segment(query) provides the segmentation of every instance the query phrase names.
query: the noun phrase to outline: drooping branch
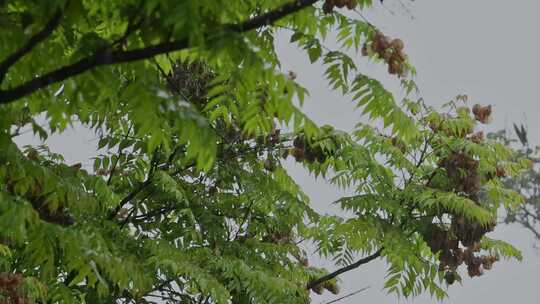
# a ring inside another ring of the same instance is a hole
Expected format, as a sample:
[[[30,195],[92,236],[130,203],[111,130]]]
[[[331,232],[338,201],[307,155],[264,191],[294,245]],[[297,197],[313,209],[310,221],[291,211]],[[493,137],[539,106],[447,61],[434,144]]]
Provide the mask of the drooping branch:
[[[127,51],[110,49],[111,48],[101,50],[76,62],[57,69],[46,74],[32,79],[18,86],[4,91],[0,91],[0,104],[6,104],[14,101],[57,82],[73,77],[100,66],[131,62],[151,58],[155,56],[181,50],[189,47],[189,43],[187,39],[181,39],[183,40],[164,42],[146,47]],[[314,4],[317,0],[295,0],[276,9],[252,18],[236,25],[226,25],[225,27],[240,33],[248,31],[269,25],[284,17],[295,13],[302,9]]]
[[[359,267],[376,259],[381,255],[383,248],[381,248],[372,254],[359,260],[356,262],[341,268],[333,272],[311,281],[307,283],[306,289],[310,289],[325,282],[334,278],[346,272],[350,271]]]
[[[38,32],[28,40],[26,44],[3,60],[0,64],[0,83],[1,83],[10,67],[16,63],[23,57],[27,54],[31,52],[40,42],[44,40],[51,35],[55,28],[59,25],[62,15],[62,11],[58,10],[53,16],[46,24],[41,31]]]

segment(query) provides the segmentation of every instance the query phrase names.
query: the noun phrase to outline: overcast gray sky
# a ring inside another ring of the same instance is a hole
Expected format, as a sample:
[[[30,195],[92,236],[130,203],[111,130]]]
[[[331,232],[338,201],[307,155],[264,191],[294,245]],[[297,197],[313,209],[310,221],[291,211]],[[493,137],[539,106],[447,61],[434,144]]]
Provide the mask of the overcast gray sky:
[[[409,58],[418,71],[416,79],[421,89],[421,94],[429,105],[439,105],[459,94],[467,94],[473,103],[493,104],[494,110],[494,123],[484,129],[490,131],[504,128],[514,122],[527,122],[531,141],[540,144],[540,122],[535,117],[540,111],[540,103],[536,102],[540,83],[540,61],[536,59],[540,53],[540,41],[538,37],[540,1],[526,0],[505,1],[501,0],[419,0],[413,1],[401,0],[410,11],[405,10],[398,0],[384,0],[386,9],[378,4],[372,9],[365,11],[364,16],[387,34],[404,40]],[[499,304],[513,302],[521,304],[540,303],[540,287],[536,278],[540,275],[540,249],[532,248],[535,242],[531,233],[519,227],[499,225],[491,236],[507,240],[523,251],[524,261],[520,263],[513,261],[496,263],[493,268],[480,278],[470,279],[465,275],[463,285],[456,284],[449,289],[449,298],[442,303],[482,303]],[[323,78],[323,69],[317,65],[310,65],[303,53],[288,46],[286,39],[278,40],[284,69],[297,71],[299,81],[310,90],[311,96],[306,102],[304,109],[317,123],[328,123],[348,131],[360,118],[360,113],[354,109],[351,103],[331,91]],[[369,289],[355,296],[338,302],[342,304],[365,303],[437,303],[434,299],[424,296],[408,301],[397,299],[395,295],[387,295],[382,289],[386,267],[381,261],[368,264],[341,277],[343,290],[341,296],[370,285]],[[90,168],[90,157],[95,155],[95,136],[84,130],[69,130],[61,136],[54,136],[48,141],[53,150],[64,154],[68,163],[82,162]],[[291,172],[311,197],[315,208],[324,212],[334,212],[329,204],[341,194],[322,180],[316,181],[291,164]],[[366,62],[359,58],[360,65],[364,72],[383,80],[388,87],[399,91],[398,81],[388,75],[384,66]],[[328,294],[314,297],[314,303],[323,303],[336,297]],[[33,142],[27,134],[19,139],[19,143]],[[333,265],[323,261],[318,261],[333,269]]]

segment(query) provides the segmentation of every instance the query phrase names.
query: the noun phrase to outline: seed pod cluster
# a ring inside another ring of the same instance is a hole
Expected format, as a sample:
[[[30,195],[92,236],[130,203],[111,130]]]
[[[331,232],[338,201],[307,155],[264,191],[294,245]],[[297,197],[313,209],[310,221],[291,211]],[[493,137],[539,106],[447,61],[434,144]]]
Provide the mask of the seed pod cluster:
[[[294,241],[294,237],[291,231],[271,231],[261,239],[263,240],[261,241],[265,242],[277,244],[292,244]]]
[[[336,6],[338,8],[343,8],[345,7],[350,10],[353,10],[357,5],[357,0],[326,0],[324,4],[323,5],[323,10],[325,14],[331,14]]]
[[[480,187],[480,177],[478,171],[479,161],[462,151],[455,151],[439,162],[439,167],[444,168],[454,191],[458,193],[463,193],[470,198],[474,199]]]
[[[31,303],[30,299],[21,294],[21,285],[23,284],[24,280],[23,276],[19,274],[13,273],[4,272],[0,272],[0,294],[4,297],[0,298],[0,303],[4,304],[27,304]]]
[[[498,260],[498,256],[480,254],[481,248],[480,244],[482,237],[495,228],[496,222],[482,223],[467,218],[460,214],[456,214],[448,210],[443,211],[450,217],[450,225],[442,227],[431,223],[423,237],[433,252],[439,254],[439,270],[445,272],[444,278],[448,284],[454,283],[459,277],[456,268],[465,263],[469,277],[480,276]],[[464,149],[457,149],[446,155],[438,154],[442,158],[437,165],[445,171],[445,177],[448,182],[441,185],[443,191],[450,191],[467,198],[480,205],[479,194],[482,183],[494,177],[505,177],[506,173],[503,167],[499,166],[492,172],[483,176],[479,169],[479,161]],[[477,104],[471,109],[467,107],[456,108],[457,117],[446,116],[428,122],[432,132],[439,132],[449,137],[466,139],[477,144],[481,144],[485,141],[484,133],[480,131],[473,134],[474,124],[469,127],[460,129],[453,127],[446,127],[447,120],[472,118],[482,123],[488,123],[491,118],[491,106],[482,106]],[[439,187],[436,185],[430,184],[431,187]]]
[[[445,271],[445,281],[450,285],[454,283],[458,277],[457,268],[463,264],[467,265],[467,269],[469,277],[481,276],[485,270],[491,269],[493,264],[498,261],[498,257],[493,255],[480,255],[476,254],[480,251],[479,238],[474,236],[475,241],[471,243],[470,241],[465,239],[456,230],[454,224],[449,231],[444,230],[433,223],[424,238],[431,249],[434,253],[439,253],[439,271]],[[482,231],[476,230],[478,236],[484,235],[489,228]],[[465,247],[460,247],[460,241],[463,246]],[[470,230],[466,229],[464,231],[470,232]],[[464,229],[466,226],[462,226]]]
[[[406,145],[402,140],[397,137],[392,137],[390,140],[391,144],[400,151],[400,152],[405,153],[407,149]]]
[[[481,131],[480,131],[471,135],[469,138],[471,141],[477,144],[479,144],[483,142],[485,137],[483,132]]]
[[[292,150],[292,154],[297,162],[301,162],[306,161],[310,163],[316,162],[323,163],[326,159],[326,155],[322,148],[318,146],[309,145],[305,137],[300,135],[294,139],[293,144],[294,148]]]
[[[491,223],[486,225],[483,225],[479,223],[468,220],[461,215],[459,216],[453,216],[452,222],[451,229],[456,236],[464,246],[469,247],[478,245],[482,237],[487,233],[493,231],[495,227],[495,223]]]
[[[363,44],[362,51],[362,56],[368,56],[374,53],[384,60],[388,65],[388,72],[393,75],[396,74],[402,76],[406,73],[407,69],[406,61],[408,56],[404,52],[404,42],[400,39],[392,39],[379,31],[377,31],[371,41]]]
[[[424,237],[433,252],[440,252],[439,259],[440,271],[445,271],[445,279],[448,284],[452,284],[458,276],[456,271],[459,265],[466,264],[469,276],[473,277],[482,275],[484,270],[490,269],[492,265],[497,259],[497,257],[491,256],[477,256],[476,253],[480,251],[480,242],[483,236],[494,229],[496,223],[482,224],[468,219],[461,215],[458,215],[448,212],[451,218],[451,224],[447,231],[436,225],[431,225]],[[446,170],[448,178],[453,186],[453,191],[465,196],[476,202],[478,201],[478,192],[480,188],[480,180],[478,170],[478,161],[473,158],[462,151],[458,151],[451,154],[438,164]]]
[[[188,99],[191,102],[200,103],[204,101],[204,98],[208,85],[215,76],[214,72],[209,67],[207,64],[201,61],[196,61],[192,62],[179,62],[173,65],[172,70],[166,76],[167,86],[172,93]]]

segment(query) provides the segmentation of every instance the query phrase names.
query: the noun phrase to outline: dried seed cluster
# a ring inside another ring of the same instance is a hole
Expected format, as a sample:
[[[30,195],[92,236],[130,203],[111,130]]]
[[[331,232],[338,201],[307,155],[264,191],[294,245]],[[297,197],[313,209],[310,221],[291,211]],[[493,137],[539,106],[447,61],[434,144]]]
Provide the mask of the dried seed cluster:
[[[496,223],[491,223],[487,225],[483,225],[477,222],[471,221],[460,215],[453,215],[450,228],[447,232],[434,225],[426,240],[433,252],[441,252],[439,257],[440,265],[440,270],[447,272],[445,278],[450,285],[455,281],[457,267],[464,263],[467,265],[468,273],[471,277],[483,275],[483,269],[490,269],[492,264],[497,260],[497,257],[491,256],[479,256],[475,255],[480,249],[480,241],[483,236],[494,229]],[[478,171],[478,166],[479,162],[463,151],[456,151],[441,161],[438,165],[445,169],[446,173],[454,191],[463,195],[478,203],[478,193],[480,189],[480,175]],[[463,248],[458,245],[461,243]]]
[[[450,227],[446,230],[434,224],[429,227],[428,232],[423,236],[433,252],[439,252],[440,271],[445,271],[445,279],[448,284],[452,284],[458,278],[457,271],[458,266],[466,263],[469,277],[481,276],[485,270],[489,270],[499,257],[491,255],[480,255],[480,242],[483,236],[494,229],[495,222],[484,225],[461,216],[447,212],[451,217]],[[479,161],[463,150],[458,150],[451,153],[440,161],[438,166],[444,169],[453,191],[479,204],[479,193],[482,181],[492,179],[495,175],[502,178],[507,174],[502,167],[498,166],[495,172],[487,174],[483,180],[479,168]],[[429,127],[435,132],[442,132],[448,135],[467,139],[477,144],[484,142],[484,132],[473,133],[473,127],[458,131],[443,128],[442,124],[432,123]],[[491,106],[482,106],[477,104],[471,109],[476,120],[482,123],[488,123],[491,118]],[[470,115],[470,108],[460,108],[457,110]]]
[[[350,10],[356,8],[357,4],[357,0],[326,0],[324,4],[323,5],[323,9],[324,13],[328,14],[332,13],[335,7],[339,8],[343,8],[345,7]]]
[[[20,293],[21,288],[20,288],[24,281],[23,276],[19,274],[4,272],[0,272],[0,295],[3,295],[0,299],[0,304],[29,304],[31,301]]]
[[[462,151],[455,151],[439,162],[439,167],[444,168],[451,184],[452,184],[454,188],[453,190],[458,193],[465,193],[469,198],[474,199],[480,187],[480,180],[478,172],[479,161]]]
[[[193,62],[179,62],[174,64],[170,72],[166,75],[166,79],[169,90],[173,93],[188,99],[188,101],[195,103],[202,102],[205,96],[208,84],[215,76],[207,64],[201,61],[195,61]]]
[[[374,53],[384,60],[388,65],[388,72],[393,75],[395,74],[403,76],[407,70],[406,59],[407,61],[407,56],[404,52],[404,42],[399,39],[392,39],[379,31],[377,31],[372,40],[365,43],[362,48],[362,56],[368,56]]]
[[[290,154],[292,154],[296,161],[299,162],[306,161],[310,163],[316,162],[323,163],[326,159],[326,155],[322,148],[318,146],[313,146],[308,144],[304,136],[298,136],[294,139],[293,144],[294,148],[287,152],[284,156],[285,157]]]
[[[459,217],[453,222],[451,231],[446,231],[433,224],[430,229],[430,233],[425,236],[427,242],[433,252],[440,252],[439,257],[439,271],[445,271],[445,279],[448,284],[453,284],[457,278],[457,268],[463,264],[467,265],[468,274],[470,277],[481,276],[485,270],[491,269],[493,264],[498,261],[498,257],[493,255],[477,255],[480,250],[479,238],[489,230],[493,228],[471,229],[471,225],[463,217]],[[462,248],[459,246],[460,241],[466,247]],[[455,237],[451,236],[457,232]],[[456,223],[461,221],[461,225]],[[464,232],[468,236],[463,235]]]

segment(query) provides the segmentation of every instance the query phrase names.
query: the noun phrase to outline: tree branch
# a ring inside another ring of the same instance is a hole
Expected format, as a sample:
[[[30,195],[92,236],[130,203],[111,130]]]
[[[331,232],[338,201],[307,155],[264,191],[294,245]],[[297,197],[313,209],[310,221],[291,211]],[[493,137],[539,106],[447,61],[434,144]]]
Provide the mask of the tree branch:
[[[255,17],[244,22],[240,24],[231,26],[234,31],[240,32],[244,32],[256,29],[260,27],[266,26],[270,25],[279,20],[289,15],[297,12],[319,1],[320,0],[296,0],[289,3],[285,4],[280,7],[276,9]]]
[[[157,166],[157,151],[154,151],[153,157],[150,161],[150,166],[147,178],[140,184],[135,189],[122,199],[113,212],[109,213],[108,219],[111,220],[115,218],[115,217],[122,208],[137,195],[152,183],[152,180],[154,172],[155,166]]]
[[[311,281],[307,283],[306,289],[310,289],[322,283],[332,279],[344,273],[357,268],[362,265],[372,261],[381,256],[383,248],[381,248],[373,254],[361,259],[356,262],[341,268],[333,272]]]
[[[336,303],[344,299],[348,298],[366,290],[370,288],[369,286],[362,288],[354,292],[348,294],[344,296],[340,297],[336,299],[325,303],[326,304],[331,304]]]
[[[143,190],[150,185],[152,181],[151,178],[147,178],[147,179],[125,197],[124,197],[114,210],[114,211],[109,214],[108,219],[111,220],[115,218],[115,217],[118,213],[124,206],[126,204],[130,201],[138,194]]]
[[[107,185],[110,185],[112,181],[112,178],[114,174],[121,157],[123,153],[123,151],[121,147],[121,142],[122,144],[121,140],[118,146],[117,156],[116,160],[113,165],[109,173],[109,176],[107,180]],[[124,136],[124,140],[125,140],[129,137],[129,133],[130,133],[133,126],[134,125],[129,125],[126,135]]]
[[[123,51],[110,49],[110,48],[98,51],[92,55],[69,65],[59,68],[44,75],[37,77],[11,89],[0,91],[0,104],[7,104],[50,85],[81,74],[87,71],[100,66],[131,62],[150,58],[154,56],[184,49],[189,47],[188,39],[165,42],[138,49]],[[295,0],[295,1],[285,4],[278,8],[235,25],[226,25],[225,27],[240,33],[252,30],[260,27],[269,25],[288,15],[292,14],[317,2],[319,0]]]
[[[44,40],[51,35],[55,28],[59,25],[62,15],[62,11],[59,9],[47,23],[42,30],[37,33],[28,40],[26,44],[9,56],[3,60],[0,64],[0,83],[2,82],[10,67],[12,66],[17,62],[23,57],[34,49],[40,42]]]

